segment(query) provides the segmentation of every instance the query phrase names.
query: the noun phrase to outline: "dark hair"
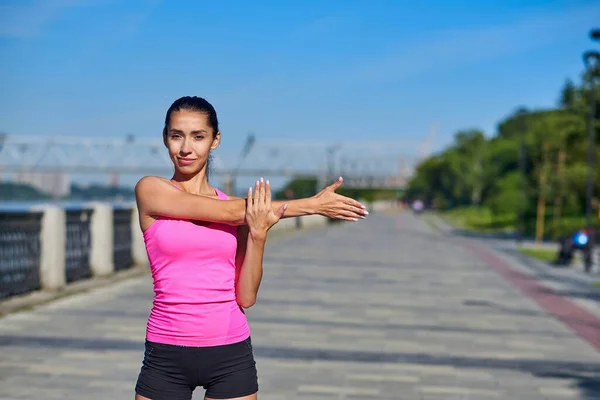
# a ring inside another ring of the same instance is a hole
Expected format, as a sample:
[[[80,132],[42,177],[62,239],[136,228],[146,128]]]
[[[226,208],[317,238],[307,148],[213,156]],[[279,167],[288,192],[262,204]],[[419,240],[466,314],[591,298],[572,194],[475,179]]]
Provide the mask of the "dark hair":
[[[178,99],[170,106],[166,114],[164,131],[167,132],[171,114],[176,111],[185,110],[193,111],[206,114],[209,120],[209,124],[213,130],[213,136],[219,131],[218,124],[217,114],[213,106],[208,101],[203,98],[195,96],[186,96]]]
[[[167,111],[165,119],[165,125],[163,131],[163,135],[166,136],[172,113],[182,110],[192,111],[206,114],[208,118],[208,122],[213,130],[213,139],[219,130],[218,125],[218,120],[216,111],[212,105],[208,101],[203,98],[195,96],[186,96],[178,99],[174,102],[172,104]],[[207,161],[207,177],[210,171],[210,163],[212,159],[212,152]]]

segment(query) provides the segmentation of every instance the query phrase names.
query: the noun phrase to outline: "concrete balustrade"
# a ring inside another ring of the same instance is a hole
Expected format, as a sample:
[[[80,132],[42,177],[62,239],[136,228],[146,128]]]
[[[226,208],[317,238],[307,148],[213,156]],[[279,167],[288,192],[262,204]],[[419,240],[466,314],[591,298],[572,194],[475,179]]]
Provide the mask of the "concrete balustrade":
[[[59,207],[47,205],[46,206],[36,207],[33,211],[42,211],[43,213],[41,224],[40,241],[41,248],[40,255],[40,281],[42,289],[49,290],[56,290],[60,289],[66,285],[65,263],[66,243],[66,213],[64,209]]]
[[[278,223],[271,228],[269,232],[279,232],[292,230],[299,229],[305,229],[310,227],[321,226],[325,226],[328,222],[328,218],[318,215],[310,215],[301,217],[289,218],[281,219]]]
[[[113,224],[117,221],[123,222],[122,218],[114,219],[115,206],[111,203],[99,202],[89,202],[81,207],[92,212],[81,213],[81,218],[67,217],[73,215],[72,211],[67,212],[64,208],[52,205],[35,206],[31,211],[42,212],[40,224],[39,269],[39,287],[46,292],[59,292],[76,281],[90,277],[94,278],[117,277],[115,266],[115,228]],[[123,205],[130,211],[130,241],[116,244],[130,244],[131,258],[130,270],[144,271],[147,267],[148,261],[143,235],[139,226],[137,208],[135,203]],[[283,232],[328,225],[328,218],[318,215],[282,219],[271,229],[270,235],[278,235]],[[21,268],[22,276],[36,274],[35,266],[22,264]],[[22,290],[15,292],[24,293],[35,289],[28,289],[23,282]],[[36,247],[32,247],[31,257],[38,258]],[[17,246],[26,246],[26,242],[19,242]],[[20,285],[19,282],[12,281],[11,285]],[[121,261],[123,247],[119,251]],[[2,270],[0,270],[0,281],[2,281]]]
[[[304,216],[299,218],[300,224],[300,228],[307,228],[319,226],[324,226],[328,223],[329,219],[326,217],[319,215],[307,215],[309,216]]]
[[[113,206],[109,203],[102,203],[97,202],[86,205],[93,209],[90,227],[91,239],[90,266],[93,276],[97,277],[110,276],[115,270],[113,259]]]

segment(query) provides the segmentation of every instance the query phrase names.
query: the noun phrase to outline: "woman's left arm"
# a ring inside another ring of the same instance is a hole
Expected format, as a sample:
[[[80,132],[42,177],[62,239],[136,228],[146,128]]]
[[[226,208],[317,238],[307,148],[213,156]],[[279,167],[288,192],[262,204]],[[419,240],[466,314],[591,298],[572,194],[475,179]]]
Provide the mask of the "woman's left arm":
[[[254,197],[250,187],[246,203],[246,216],[247,226],[238,226],[238,249],[236,253],[236,263],[235,290],[237,303],[243,308],[248,308],[255,304],[263,273],[263,255],[269,229],[280,220],[287,207],[285,204],[274,212],[272,208],[270,183],[262,181],[256,183]]]
[[[343,184],[343,179],[341,178],[332,184],[326,187],[317,194],[311,197],[298,199],[281,201],[275,200],[271,201],[273,212],[286,203],[288,206],[282,218],[288,218],[309,215],[321,215],[329,218],[342,220],[353,221],[365,218],[368,214],[365,206],[359,202],[351,198],[335,193],[335,191]],[[237,197],[229,196],[230,199],[237,199]]]

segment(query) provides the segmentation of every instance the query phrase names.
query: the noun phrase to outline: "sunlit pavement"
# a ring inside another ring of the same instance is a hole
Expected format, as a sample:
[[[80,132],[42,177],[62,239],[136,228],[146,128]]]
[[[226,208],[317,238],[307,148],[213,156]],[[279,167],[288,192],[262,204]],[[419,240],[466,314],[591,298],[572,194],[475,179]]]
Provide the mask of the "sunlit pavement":
[[[361,222],[320,228],[269,241],[265,264],[265,274],[257,305],[247,311],[260,378],[259,399],[582,399],[600,399],[600,318],[569,299],[555,294],[524,274],[523,266],[470,239],[445,235],[420,218],[406,212],[399,214],[374,213]],[[153,299],[150,276],[143,276],[0,319],[0,399],[133,399],[133,390],[142,359],[145,323]],[[193,399],[202,399],[204,391],[199,387]]]

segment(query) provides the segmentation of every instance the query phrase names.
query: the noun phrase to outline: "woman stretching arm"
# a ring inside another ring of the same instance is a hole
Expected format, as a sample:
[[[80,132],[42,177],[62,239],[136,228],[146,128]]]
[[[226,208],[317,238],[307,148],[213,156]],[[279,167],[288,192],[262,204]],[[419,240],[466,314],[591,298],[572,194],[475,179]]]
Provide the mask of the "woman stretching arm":
[[[196,195],[178,189],[168,180],[160,177],[148,176],[143,178],[137,183],[135,190],[138,207],[143,215],[186,219],[225,223],[231,225],[246,225],[246,199],[229,196],[230,200],[223,201],[204,195]],[[343,180],[341,178],[312,197],[287,201],[288,207],[283,217],[292,217],[317,214],[336,219],[355,221],[368,215],[364,206],[356,200],[334,193],[342,184]],[[285,202],[282,201],[272,201],[273,211],[277,211]]]

